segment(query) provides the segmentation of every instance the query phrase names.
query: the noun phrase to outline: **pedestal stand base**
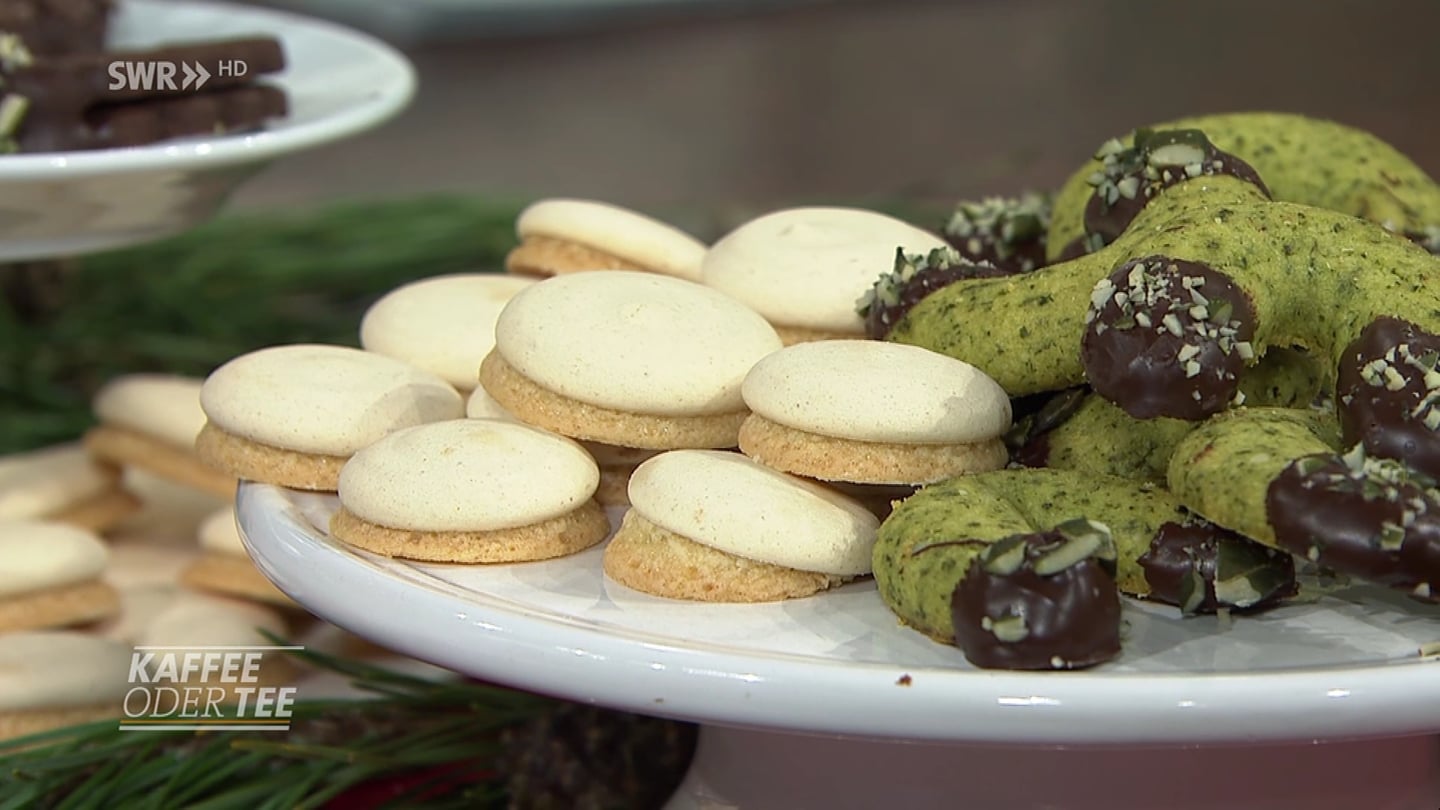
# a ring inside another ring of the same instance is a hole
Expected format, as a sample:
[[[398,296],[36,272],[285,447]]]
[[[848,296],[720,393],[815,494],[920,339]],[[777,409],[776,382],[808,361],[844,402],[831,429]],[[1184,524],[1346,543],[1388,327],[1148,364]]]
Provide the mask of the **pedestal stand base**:
[[[1440,737],[1418,737],[1372,741],[1161,749],[1098,747],[1046,748],[910,743],[806,735],[704,726],[692,768],[666,810],[856,809],[1037,810],[1342,810],[1440,810]]]

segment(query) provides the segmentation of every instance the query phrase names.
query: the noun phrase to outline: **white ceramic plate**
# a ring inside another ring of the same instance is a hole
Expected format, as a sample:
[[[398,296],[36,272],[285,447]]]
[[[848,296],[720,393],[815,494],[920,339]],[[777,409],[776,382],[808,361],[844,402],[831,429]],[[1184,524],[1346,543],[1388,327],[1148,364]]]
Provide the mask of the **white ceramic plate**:
[[[1440,609],[1365,586],[1342,590],[1309,604],[1291,604],[1260,616],[1236,618],[1227,629],[1214,617],[1182,619],[1172,608],[1134,603],[1126,605],[1127,638],[1121,659],[1092,671],[1048,673],[976,671],[954,650],[897,625],[870,583],[857,583],[808,599],[761,605],[702,605],[651,598],[605,580],[600,568],[600,548],[558,561],[500,566],[417,565],[373,556],[338,544],[323,532],[335,498],[246,483],[239,492],[238,515],[247,546],[260,569],[296,600],[332,622],[397,650],[462,672],[531,690],[647,713],[703,721],[864,736],[964,742],[1194,744],[1393,736],[1440,732],[1440,660],[1420,657],[1420,647],[1440,640]]]
[[[290,100],[290,114],[257,133],[180,140],[132,148],[0,156],[0,262],[83,253],[137,243],[177,233],[210,218],[241,183],[278,157],[357,134],[392,117],[408,103],[417,85],[412,65],[398,52],[374,39],[333,24],[281,12],[187,0],[121,0],[112,24],[111,39],[113,47],[140,48],[162,43],[258,35],[278,36],[287,55],[287,70],[264,79],[285,88]]]

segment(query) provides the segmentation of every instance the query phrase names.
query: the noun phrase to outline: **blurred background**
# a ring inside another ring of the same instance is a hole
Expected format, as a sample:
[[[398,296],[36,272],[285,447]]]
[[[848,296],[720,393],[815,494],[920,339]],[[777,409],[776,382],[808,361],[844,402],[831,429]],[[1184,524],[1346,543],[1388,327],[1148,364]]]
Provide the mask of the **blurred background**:
[[[1107,136],[1181,114],[1265,108],[1329,117],[1372,130],[1440,176],[1440,50],[1433,45],[1440,15],[1438,0],[1208,0],[1204,3],[1113,0],[415,0],[387,3],[352,0],[267,0],[266,5],[335,19],[377,34],[402,47],[419,67],[421,89],[412,108],[380,131],[280,164],[243,189],[237,208],[302,205],[321,199],[450,191],[526,199],[551,194],[590,196],[656,210],[905,196],[943,199],[1056,185]]]

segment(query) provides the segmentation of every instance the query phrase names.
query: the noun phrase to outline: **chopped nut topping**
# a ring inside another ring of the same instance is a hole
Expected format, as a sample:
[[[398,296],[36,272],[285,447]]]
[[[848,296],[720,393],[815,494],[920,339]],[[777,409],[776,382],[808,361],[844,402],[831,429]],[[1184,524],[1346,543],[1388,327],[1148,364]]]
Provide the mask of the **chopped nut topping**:
[[[1017,535],[999,540],[987,548],[981,557],[982,566],[989,573],[1002,576],[1012,574],[1019,570],[1024,561],[1026,552],[1026,546],[1023,536]]]
[[[1007,615],[993,620],[989,617],[982,618],[982,628],[990,632],[1000,641],[1004,643],[1016,643],[1022,641],[1029,636],[1029,629],[1023,615]]]
[[[975,263],[967,260],[951,247],[946,246],[931,250],[928,254],[908,254],[901,248],[897,248],[894,266],[890,272],[879,277],[873,286],[858,298],[855,306],[857,314],[867,317],[875,305],[891,307],[899,304],[901,288],[923,270],[958,265],[970,265],[978,267],[994,267],[986,263]]]
[[[7,32],[0,32],[0,69],[7,73],[31,67],[34,63],[33,56],[21,37],[16,34]]]
[[[996,257],[1003,261],[1016,254],[1016,245],[1035,240],[1043,241],[1049,229],[1052,203],[1050,196],[1031,192],[1015,198],[987,197],[977,202],[960,202],[943,228],[945,236],[956,242],[964,242],[967,250],[973,255],[981,254],[987,243],[993,244]],[[1026,273],[1036,268],[1034,260],[1026,259],[1020,263],[1020,270]]]

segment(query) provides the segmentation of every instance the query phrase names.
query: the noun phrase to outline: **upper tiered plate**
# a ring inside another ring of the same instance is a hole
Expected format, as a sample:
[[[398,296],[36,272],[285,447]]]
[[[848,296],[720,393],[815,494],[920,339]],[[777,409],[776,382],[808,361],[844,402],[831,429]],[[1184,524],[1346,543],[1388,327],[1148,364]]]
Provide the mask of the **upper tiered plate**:
[[[283,87],[290,99],[290,113],[261,132],[172,141],[148,146],[63,153],[6,155],[0,158],[0,262],[79,254],[170,236],[209,219],[239,185],[275,158],[350,136],[381,123],[401,110],[413,95],[416,79],[410,63],[395,50],[368,36],[335,25],[285,13],[189,0],[121,0],[112,23],[111,43],[123,48],[254,35],[273,35],[282,41],[288,69],[265,79]]]

